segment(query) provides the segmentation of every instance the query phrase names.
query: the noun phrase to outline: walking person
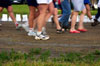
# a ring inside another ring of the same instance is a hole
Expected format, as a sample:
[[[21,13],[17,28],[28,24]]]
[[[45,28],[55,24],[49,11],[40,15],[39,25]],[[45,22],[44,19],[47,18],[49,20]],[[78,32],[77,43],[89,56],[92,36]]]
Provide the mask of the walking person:
[[[46,20],[45,19],[46,13],[48,9],[48,5],[53,1],[51,0],[37,0],[38,5],[39,4],[38,8],[39,12],[39,16],[37,18],[37,32],[35,38],[37,40],[48,40],[49,38],[49,37],[42,34],[42,27],[44,27],[44,24]]]
[[[17,22],[15,17],[13,11],[12,5],[10,0],[0,0],[0,14],[2,12],[4,8],[6,8],[8,12],[8,13],[12,19],[15,24],[17,30],[19,27],[19,26],[18,22]]]
[[[65,29],[66,30],[69,26],[68,21],[71,13],[71,9],[69,0],[61,0],[62,11],[62,15],[60,20],[59,21],[61,25],[61,27]]]
[[[98,11],[96,15],[95,16],[94,22],[90,25],[92,26],[95,26],[99,24],[100,24],[98,20],[98,19],[100,16],[100,0],[98,2]]]
[[[70,31],[70,33],[80,33],[80,30],[82,32],[86,32],[87,30],[86,28],[85,30],[83,23],[85,13],[86,15],[86,10],[84,4],[84,0],[72,0],[73,7],[74,7],[72,19]],[[82,11],[81,16],[80,14],[80,19],[79,23],[78,30],[75,29],[75,25],[76,23],[77,17],[80,11]]]

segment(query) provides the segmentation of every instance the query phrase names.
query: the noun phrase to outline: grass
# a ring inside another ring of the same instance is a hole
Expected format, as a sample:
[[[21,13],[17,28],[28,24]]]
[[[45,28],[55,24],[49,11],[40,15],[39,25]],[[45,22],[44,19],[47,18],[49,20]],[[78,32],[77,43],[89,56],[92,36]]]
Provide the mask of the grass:
[[[13,49],[10,51],[9,52],[5,51],[0,52],[0,66],[99,66],[100,64],[100,50],[96,50],[95,52],[87,53],[87,54],[75,52],[65,53],[61,54],[57,57],[53,57],[51,56],[52,52],[49,50],[45,50],[45,51],[40,48],[35,48],[37,49],[30,49],[30,51],[26,53],[19,51],[14,51]]]
[[[29,9],[27,5],[11,5],[13,6],[13,10],[15,14],[29,14]],[[95,15],[97,12],[97,10],[93,10],[91,11],[92,15]],[[2,13],[4,13],[8,14],[7,10],[5,8]],[[61,14],[61,10],[58,10],[58,13]]]

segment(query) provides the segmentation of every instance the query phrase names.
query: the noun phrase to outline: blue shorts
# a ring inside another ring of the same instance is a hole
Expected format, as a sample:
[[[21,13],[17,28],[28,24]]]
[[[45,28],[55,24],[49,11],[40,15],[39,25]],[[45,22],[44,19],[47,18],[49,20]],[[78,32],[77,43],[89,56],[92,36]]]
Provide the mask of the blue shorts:
[[[84,0],[84,4],[90,4],[90,0]]]
[[[10,0],[0,0],[0,7],[7,8],[9,8],[7,7],[12,5]]]
[[[27,0],[28,6],[32,6],[37,7],[38,5],[36,0]]]

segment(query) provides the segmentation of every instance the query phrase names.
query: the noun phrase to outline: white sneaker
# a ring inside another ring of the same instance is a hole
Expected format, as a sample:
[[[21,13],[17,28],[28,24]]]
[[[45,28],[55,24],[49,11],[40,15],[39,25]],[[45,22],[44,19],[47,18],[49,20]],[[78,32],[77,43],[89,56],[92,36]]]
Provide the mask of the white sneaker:
[[[34,32],[30,32],[29,31],[28,36],[36,36],[36,33]]]
[[[46,36],[42,34],[38,35],[36,35],[35,38],[37,40],[47,40],[51,37],[47,36]]]

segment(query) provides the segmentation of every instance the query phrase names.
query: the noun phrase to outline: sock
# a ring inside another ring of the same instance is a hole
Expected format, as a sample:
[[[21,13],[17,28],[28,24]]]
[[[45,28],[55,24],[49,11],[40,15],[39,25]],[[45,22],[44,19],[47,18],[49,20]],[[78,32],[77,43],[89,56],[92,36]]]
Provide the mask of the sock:
[[[37,31],[37,35],[40,35],[42,32]]]
[[[46,28],[44,27],[42,27],[42,31],[46,31]]]
[[[34,28],[29,28],[29,32],[33,32],[34,30]]]

